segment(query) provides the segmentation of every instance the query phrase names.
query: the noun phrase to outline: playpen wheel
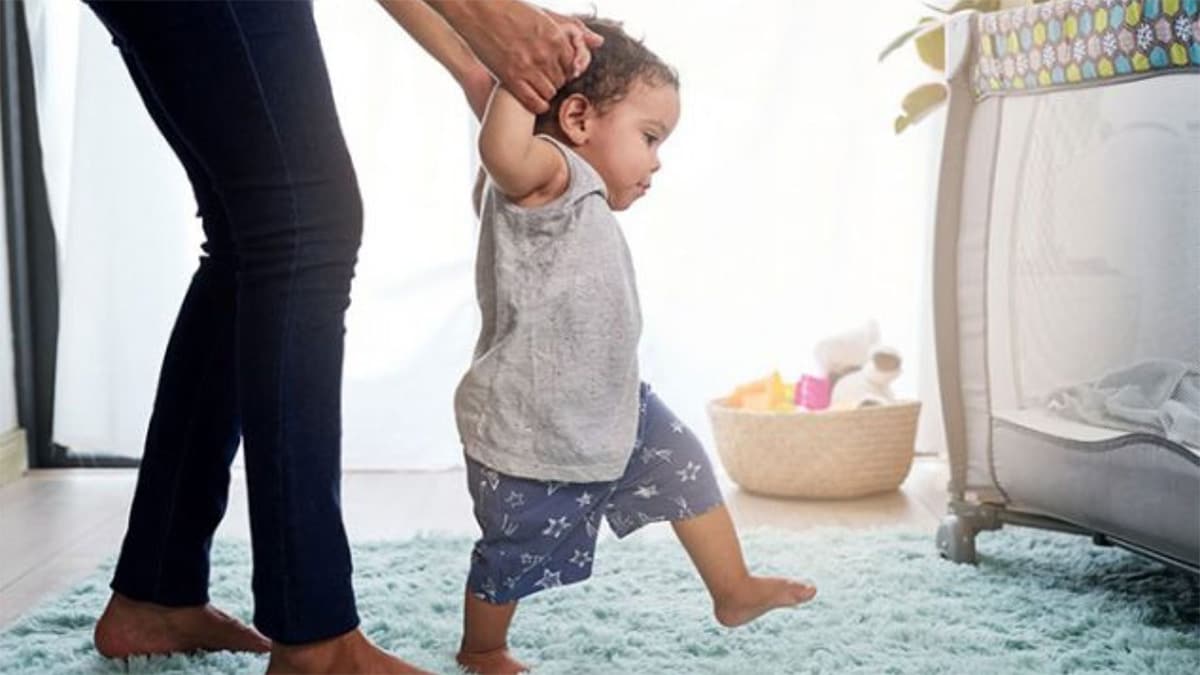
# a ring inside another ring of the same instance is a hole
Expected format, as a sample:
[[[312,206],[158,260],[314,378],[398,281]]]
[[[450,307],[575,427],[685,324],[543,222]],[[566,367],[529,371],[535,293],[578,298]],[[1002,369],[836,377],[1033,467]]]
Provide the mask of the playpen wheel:
[[[937,548],[941,556],[957,563],[969,563],[974,564],[976,560],[975,541],[976,532],[965,520],[956,515],[947,515],[942,520],[937,530],[936,541]]]

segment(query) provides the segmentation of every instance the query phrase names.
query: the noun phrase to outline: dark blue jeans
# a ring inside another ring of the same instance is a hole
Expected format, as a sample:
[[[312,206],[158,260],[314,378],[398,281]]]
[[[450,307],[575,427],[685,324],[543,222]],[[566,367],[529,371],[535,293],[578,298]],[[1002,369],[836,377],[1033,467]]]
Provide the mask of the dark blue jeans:
[[[177,607],[207,603],[211,538],[226,508],[232,458],[241,439],[244,443],[254,569],[255,625],[272,640],[296,645],[341,634],[359,625],[351,582],[351,561],[340,509],[340,400],[346,308],[362,230],[362,207],[354,172],[339,124],[309,2],[186,2],[113,3],[88,1],[110,31],[152,118],[180,160],[193,187],[207,240],[166,349],[127,532],[112,584],[114,590],[133,599]],[[107,158],[118,171],[121,157]]]

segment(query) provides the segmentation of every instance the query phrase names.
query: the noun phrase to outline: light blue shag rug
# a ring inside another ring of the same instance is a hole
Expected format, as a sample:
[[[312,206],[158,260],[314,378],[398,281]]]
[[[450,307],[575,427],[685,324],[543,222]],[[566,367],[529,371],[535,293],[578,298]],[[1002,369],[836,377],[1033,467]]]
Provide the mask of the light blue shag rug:
[[[1195,578],[1117,549],[1096,548],[1086,538],[1012,528],[979,536],[980,566],[953,565],[936,556],[932,533],[889,530],[754,531],[743,537],[747,556],[758,573],[809,576],[819,587],[818,599],[803,608],[773,612],[743,629],[723,629],[712,619],[707,597],[680,546],[669,538],[602,539],[592,581],[543,593],[522,602],[510,638],[515,653],[541,673],[1177,673],[1200,673],[1200,591]],[[452,659],[459,635],[461,594],[470,544],[467,538],[430,537],[355,546],[356,584],[365,630],[374,640],[423,667],[444,673],[458,672]],[[223,653],[132,659],[129,664],[104,660],[92,651],[89,632],[107,596],[108,567],[64,596],[37,609],[0,634],[0,670],[15,673],[94,672],[263,672],[265,657]],[[245,619],[250,615],[248,551],[242,542],[219,542],[214,551],[213,602]]]

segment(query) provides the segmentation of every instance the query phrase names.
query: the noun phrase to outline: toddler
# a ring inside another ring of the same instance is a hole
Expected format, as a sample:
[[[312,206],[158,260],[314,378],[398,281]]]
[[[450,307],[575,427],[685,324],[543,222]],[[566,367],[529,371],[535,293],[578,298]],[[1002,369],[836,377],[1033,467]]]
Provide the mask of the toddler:
[[[481,232],[475,273],[483,326],[471,365],[455,393],[455,413],[466,455],[468,486],[482,533],[472,552],[459,665],[474,672],[519,672],[525,667],[507,653],[507,632],[520,598],[589,577],[602,519],[620,538],[651,522],[670,521],[712,597],[716,619],[725,626],[739,626],[772,609],[811,600],[816,588],[803,582],[750,575],[707,456],[697,439],[638,377],[636,350],[642,321],[630,256],[615,216],[646,194],[660,165],[658,152],[679,121],[680,103],[677,74],[613,22],[592,18],[584,24],[604,39],[584,73],[557,92],[547,113],[534,117],[504,88],[496,88],[483,118],[478,148],[487,176],[480,205]]]

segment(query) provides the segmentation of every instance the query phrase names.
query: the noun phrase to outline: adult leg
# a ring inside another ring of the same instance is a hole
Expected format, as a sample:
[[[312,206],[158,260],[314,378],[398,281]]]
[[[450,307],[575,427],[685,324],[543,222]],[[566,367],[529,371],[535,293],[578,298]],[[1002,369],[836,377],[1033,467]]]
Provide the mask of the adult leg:
[[[340,512],[340,392],[345,308],[361,233],[361,206],[353,171],[340,131],[309,5],[298,3],[94,3],[94,7],[134,58],[157,105],[202,167],[227,216],[236,280],[232,313],[236,413],[245,441],[254,558],[255,624],[271,638],[284,645],[321,644],[351,635],[358,623],[350,581],[351,564]],[[163,506],[168,511],[189,499],[167,489]],[[194,536],[173,554],[192,560],[196,557]]]
[[[112,659],[139,654],[202,650],[267,651],[271,645],[262,635],[208,604],[209,549],[212,535],[226,509],[230,465],[240,438],[234,371],[235,266],[225,212],[199,162],[170,123],[134,58],[117,39],[130,75],[157,126],[182,163],[192,185],[206,237],[201,258],[179,312],[164,357],[126,535],[112,584],[114,593],[95,629],[97,650]]]

